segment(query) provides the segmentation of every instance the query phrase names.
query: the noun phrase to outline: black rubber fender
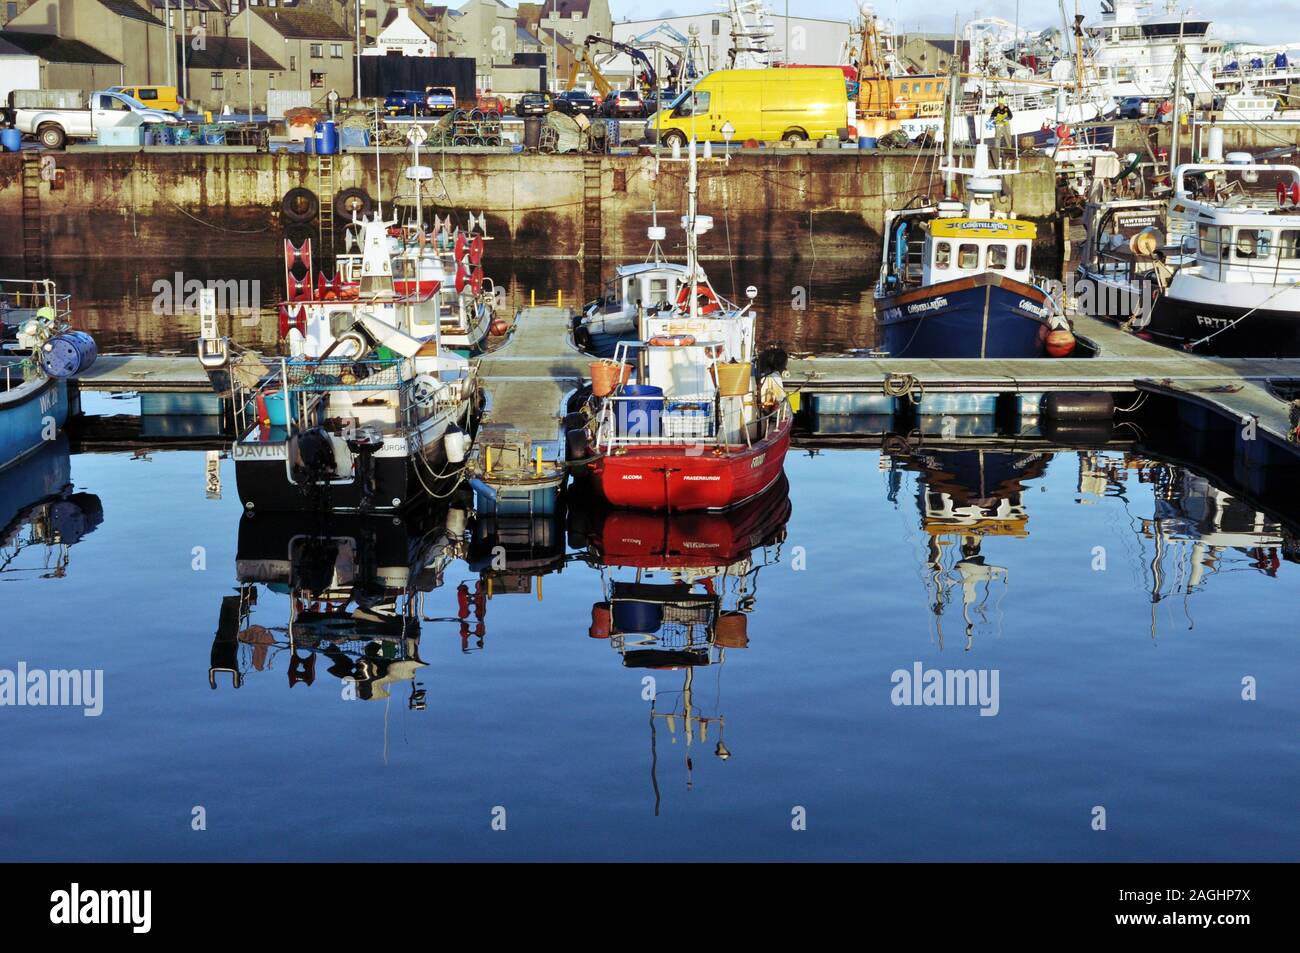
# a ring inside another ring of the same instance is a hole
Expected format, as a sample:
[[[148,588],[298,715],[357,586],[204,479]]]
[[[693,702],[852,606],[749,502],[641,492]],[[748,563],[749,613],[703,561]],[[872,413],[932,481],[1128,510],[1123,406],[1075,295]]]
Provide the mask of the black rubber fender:
[[[1114,418],[1115,407],[1113,395],[1106,392],[1054,392],[1046,395],[1041,402],[1041,412],[1046,418],[1057,421],[1108,421]]]
[[[566,431],[566,442],[567,460],[575,462],[589,459],[592,455],[591,436],[586,427],[570,429]]]
[[[282,200],[281,207],[282,218],[289,222],[299,224],[309,222],[315,219],[319,213],[320,204],[317,196],[309,189],[302,187],[295,187],[287,192]]]
[[[336,219],[348,223],[353,223],[353,212],[362,220],[369,218],[372,213],[373,205],[371,198],[364,189],[352,187],[338,192],[334,199],[333,210]]]
[[[1096,448],[1107,444],[1113,435],[1113,424],[1107,420],[1063,420],[1045,419],[1040,426],[1040,431],[1043,437],[1049,441],[1063,446]]]

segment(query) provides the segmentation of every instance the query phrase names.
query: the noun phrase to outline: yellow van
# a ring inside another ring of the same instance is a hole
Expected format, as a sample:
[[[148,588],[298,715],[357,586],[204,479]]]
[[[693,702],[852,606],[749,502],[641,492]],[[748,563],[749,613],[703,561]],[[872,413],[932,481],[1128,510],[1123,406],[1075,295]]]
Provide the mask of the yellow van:
[[[670,147],[675,139],[685,144],[692,136],[699,141],[724,141],[724,126],[730,122],[732,140],[740,142],[751,139],[761,141],[818,139],[838,135],[838,130],[848,127],[847,94],[844,72],[837,67],[789,68],[721,70],[710,73],[647,121],[648,137],[653,138],[657,129],[659,140]]]
[[[179,112],[181,108],[177,87],[168,86],[148,86],[119,86],[111,87],[111,91],[122,93],[138,100],[146,107],[172,112]]]

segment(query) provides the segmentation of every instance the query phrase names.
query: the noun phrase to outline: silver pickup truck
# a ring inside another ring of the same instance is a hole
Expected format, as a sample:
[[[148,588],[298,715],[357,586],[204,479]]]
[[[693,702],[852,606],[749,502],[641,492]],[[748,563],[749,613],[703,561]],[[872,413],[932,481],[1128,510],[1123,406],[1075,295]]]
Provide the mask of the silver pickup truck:
[[[95,138],[101,129],[123,125],[146,123],[181,123],[181,117],[174,113],[147,107],[138,100],[122,93],[105,90],[92,93],[86,108],[32,108],[22,105],[21,99],[14,99],[15,105],[10,111],[14,127],[25,134],[34,136],[46,148],[61,149],[69,139],[84,139]]]

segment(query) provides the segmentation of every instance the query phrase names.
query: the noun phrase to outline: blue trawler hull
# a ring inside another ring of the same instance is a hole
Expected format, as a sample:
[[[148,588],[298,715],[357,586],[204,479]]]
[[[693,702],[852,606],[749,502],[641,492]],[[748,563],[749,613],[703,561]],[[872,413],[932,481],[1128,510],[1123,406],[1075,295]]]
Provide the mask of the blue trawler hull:
[[[68,417],[68,388],[65,380],[40,376],[0,391],[0,470],[13,465],[50,444],[62,432]]]
[[[1026,358],[1043,356],[1049,310],[1046,293],[1033,286],[995,274],[983,274],[876,299],[876,314],[881,348],[893,357],[930,358]]]

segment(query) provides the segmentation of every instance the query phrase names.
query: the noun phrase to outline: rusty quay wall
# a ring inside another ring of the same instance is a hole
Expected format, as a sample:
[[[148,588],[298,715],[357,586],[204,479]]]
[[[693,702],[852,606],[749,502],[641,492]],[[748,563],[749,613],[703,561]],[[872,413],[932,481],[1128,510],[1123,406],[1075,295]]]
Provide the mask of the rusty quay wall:
[[[41,161],[33,153],[0,155],[0,232],[18,244],[24,228],[37,230],[46,259],[211,258],[277,255],[286,230],[280,203],[290,189],[303,186],[319,194],[354,187],[381,193],[387,210],[403,182],[403,155],[383,155],[376,185],[376,156],[359,152],[335,157],[332,185],[322,173],[319,158],[285,153],[85,150],[50,155],[59,176],[46,175],[24,210],[21,163]],[[494,256],[602,260],[644,257],[650,208],[657,207],[670,236],[665,253],[680,253],[680,230],[675,223],[685,207],[685,166],[644,156],[588,156],[451,152],[421,157],[436,173],[426,192],[426,204],[439,213],[485,212]],[[715,227],[702,241],[702,254],[762,259],[815,257],[853,259],[877,255],[884,210],[929,189],[937,193],[940,178],[934,158],[916,153],[774,149],[733,155],[727,164],[715,161],[701,165],[700,211],[715,216]],[[1033,157],[1022,162],[1022,174],[1012,178],[1004,207],[1040,223],[1052,220],[1056,208],[1050,162]],[[1043,229],[1043,240],[1050,241],[1055,231]]]

